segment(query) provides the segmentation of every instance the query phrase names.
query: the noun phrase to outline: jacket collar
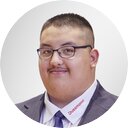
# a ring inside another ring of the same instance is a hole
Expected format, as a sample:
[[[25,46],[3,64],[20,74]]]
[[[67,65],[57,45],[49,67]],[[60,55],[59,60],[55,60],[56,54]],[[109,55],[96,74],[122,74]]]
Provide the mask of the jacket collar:
[[[31,118],[32,119],[38,122],[40,121],[40,116],[42,111],[45,106],[44,101],[44,94],[43,94],[39,96],[38,96],[35,101],[31,102],[28,103],[24,105],[25,109],[26,107],[25,114]]]
[[[106,92],[102,86],[100,84],[98,80],[97,81],[97,87],[94,94],[93,93],[92,99],[91,99],[89,104],[80,121],[78,125],[79,126],[90,122],[96,119],[105,113],[108,109],[109,107],[110,109],[110,106],[106,104],[102,104],[102,100],[104,100],[104,95]]]

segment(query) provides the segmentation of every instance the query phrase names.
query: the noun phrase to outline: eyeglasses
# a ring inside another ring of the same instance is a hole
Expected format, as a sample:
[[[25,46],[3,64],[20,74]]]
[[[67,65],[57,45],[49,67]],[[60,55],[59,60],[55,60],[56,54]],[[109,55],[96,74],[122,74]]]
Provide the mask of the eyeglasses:
[[[83,46],[64,46],[57,49],[47,48],[41,48],[37,49],[37,53],[38,53],[40,59],[48,59],[52,57],[54,52],[57,51],[60,57],[65,58],[70,58],[74,56],[76,51],[76,49],[82,48],[86,48],[90,47],[92,50],[92,46],[90,45],[85,45]]]

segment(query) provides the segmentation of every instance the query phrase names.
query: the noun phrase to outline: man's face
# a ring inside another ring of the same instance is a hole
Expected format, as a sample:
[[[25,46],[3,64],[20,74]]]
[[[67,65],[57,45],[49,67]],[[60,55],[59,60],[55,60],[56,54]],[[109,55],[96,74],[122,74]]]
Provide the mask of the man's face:
[[[94,79],[94,64],[96,64],[96,60],[94,60],[92,52],[91,48],[87,47],[89,48],[76,49],[75,55],[72,57],[67,59],[65,58],[60,57],[58,53],[55,51],[52,57],[48,59],[39,59],[39,68],[41,77],[49,95],[53,98],[59,101],[67,101],[67,102],[74,99],[83,93],[92,83]],[[44,47],[48,48],[57,49],[64,46],[80,46],[88,44],[88,40],[87,38],[88,34],[84,28],[84,30],[76,27],[77,28],[67,27],[60,27],[58,28],[51,26],[46,29],[45,29],[41,35],[41,39],[40,47]]]

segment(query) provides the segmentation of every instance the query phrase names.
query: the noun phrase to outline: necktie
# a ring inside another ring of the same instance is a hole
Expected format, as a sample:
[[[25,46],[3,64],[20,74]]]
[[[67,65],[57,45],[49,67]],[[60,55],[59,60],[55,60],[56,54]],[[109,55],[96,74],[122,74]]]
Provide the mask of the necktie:
[[[54,116],[55,122],[54,127],[63,128],[63,124],[62,120],[64,117],[64,116],[59,110]]]

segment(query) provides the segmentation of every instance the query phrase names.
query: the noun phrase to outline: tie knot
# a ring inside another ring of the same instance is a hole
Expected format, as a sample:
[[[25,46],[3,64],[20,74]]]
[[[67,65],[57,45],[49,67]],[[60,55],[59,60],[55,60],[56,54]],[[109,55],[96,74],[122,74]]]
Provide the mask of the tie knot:
[[[62,120],[64,117],[64,115],[59,111],[54,115],[55,121],[54,127],[61,128],[63,128],[63,124]]]
[[[59,110],[55,115],[55,117],[57,117],[61,119],[65,117],[64,116]]]

